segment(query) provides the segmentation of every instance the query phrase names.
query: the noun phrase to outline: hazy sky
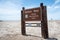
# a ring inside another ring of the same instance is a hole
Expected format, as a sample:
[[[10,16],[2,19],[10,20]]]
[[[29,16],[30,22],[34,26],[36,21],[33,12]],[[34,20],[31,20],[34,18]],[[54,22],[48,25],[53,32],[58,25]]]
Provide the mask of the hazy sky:
[[[21,12],[20,12],[22,8],[23,7],[28,8],[39,7],[41,5],[39,4],[43,2],[44,4],[45,5],[47,6],[47,13],[48,19],[52,20],[50,19],[56,20],[60,20],[60,0],[0,0],[0,20],[20,20],[21,18]]]

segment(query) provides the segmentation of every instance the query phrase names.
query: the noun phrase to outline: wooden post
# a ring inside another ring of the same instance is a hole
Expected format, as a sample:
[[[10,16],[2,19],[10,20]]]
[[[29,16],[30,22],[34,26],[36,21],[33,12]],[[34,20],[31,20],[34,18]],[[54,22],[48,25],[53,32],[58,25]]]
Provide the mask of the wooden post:
[[[24,18],[24,10],[25,8],[23,6],[21,13],[21,29],[22,35],[26,35],[25,23]]]
[[[45,5],[44,7],[42,2],[40,6],[41,6],[41,9],[42,16],[41,25],[41,29],[42,37],[46,39],[46,38],[50,38],[48,36],[48,31],[47,20],[47,16],[46,7]]]

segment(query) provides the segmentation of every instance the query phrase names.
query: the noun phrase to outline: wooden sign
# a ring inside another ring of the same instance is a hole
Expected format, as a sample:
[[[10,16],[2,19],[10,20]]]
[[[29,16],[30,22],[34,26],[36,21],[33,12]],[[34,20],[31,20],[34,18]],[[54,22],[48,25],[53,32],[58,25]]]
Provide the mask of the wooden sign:
[[[41,12],[40,14],[41,10],[40,12],[40,7],[36,8],[34,8],[22,10],[24,11],[24,18],[23,16],[24,20],[25,21],[41,21]]]
[[[22,35],[26,35],[26,34],[25,21],[41,21],[41,24],[40,22],[41,26],[41,31],[42,37],[46,39],[47,38],[49,38],[48,31],[48,30],[47,17],[47,13],[46,6],[43,6],[43,2],[42,4],[41,2],[40,7],[28,9],[25,9],[23,6],[21,13],[21,29]],[[36,26],[35,22],[33,25],[32,23],[32,27],[34,24]],[[37,25],[38,25],[38,24],[37,23]],[[30,26],[31,26],[31,25],[30,24]],[[40,26],[40,25],[39,25],[39,26]]]

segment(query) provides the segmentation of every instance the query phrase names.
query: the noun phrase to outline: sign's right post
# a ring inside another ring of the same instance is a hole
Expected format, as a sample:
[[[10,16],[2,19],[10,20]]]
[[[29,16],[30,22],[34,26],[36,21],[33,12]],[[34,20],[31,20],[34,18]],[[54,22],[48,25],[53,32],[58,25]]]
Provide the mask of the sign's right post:
[[[43,6],[43,3],[40,4],[41,8],[41,13],[42,17],[41,24],[41,31],[42,37],[46,39],[47,38],[49,38],[48,32],[48,28],[47,19],[47,13],[46,9],[47,11],[46,6]]]

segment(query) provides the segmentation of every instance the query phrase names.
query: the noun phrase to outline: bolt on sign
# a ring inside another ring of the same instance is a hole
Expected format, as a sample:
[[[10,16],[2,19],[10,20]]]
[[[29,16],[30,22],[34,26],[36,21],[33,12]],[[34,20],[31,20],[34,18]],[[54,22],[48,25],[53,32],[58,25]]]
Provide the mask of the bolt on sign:
[[[28,9],[26,9],[23,7],[21,11],[21,29],[22,35],[26,35],[26,30],[25,25],[25,21],[41,21],[41,33],[43,38],[48,38],[48,31],[47,18],[47,13],[46,6],[43,6],[43,2],[42,4],[41,2],[40,7]]]

